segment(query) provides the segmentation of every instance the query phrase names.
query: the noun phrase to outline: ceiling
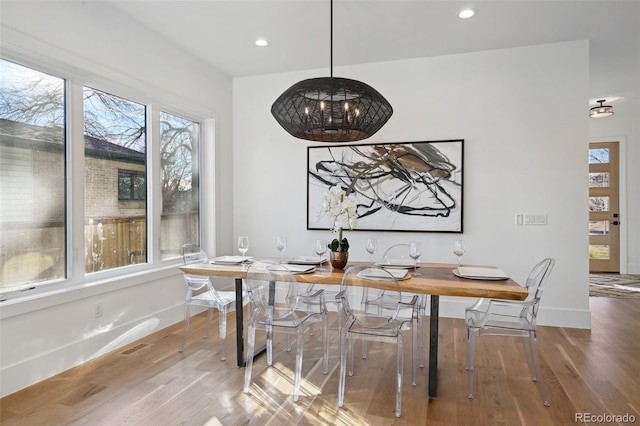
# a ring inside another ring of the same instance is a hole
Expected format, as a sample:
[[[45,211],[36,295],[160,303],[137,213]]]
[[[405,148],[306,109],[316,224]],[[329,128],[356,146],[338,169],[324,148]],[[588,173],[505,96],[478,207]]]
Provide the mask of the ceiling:
[[[615,103],[638,98],[640,67],[640,0],[626,1],[604,0],[464,1],[334,0],[334,66],[380,62],[586,39],[590,39],[590,70],[591,74],[590,103],[595,104],[595,99],[604,98]],[[250,1],[186,0],[164,1],[123,1],[109,0],[113,7],[169,41],[232,77],[246,76],[321,68],[328,70],[330,62],[330,0]],[[457,17],[458,10],[471,6],[479,12],[473,19],[462,20]],[[260,37],[266,38],[271,44],[263,48],[255,47],[254,40]]]

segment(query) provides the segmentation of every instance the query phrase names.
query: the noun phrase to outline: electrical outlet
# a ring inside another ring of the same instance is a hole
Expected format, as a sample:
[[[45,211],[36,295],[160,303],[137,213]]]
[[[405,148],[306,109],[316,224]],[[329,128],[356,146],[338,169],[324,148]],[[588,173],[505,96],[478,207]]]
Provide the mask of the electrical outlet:
[[[102,317],[103,315],[103,307],[101,302],[94,304],[94,319],[98,319]]]

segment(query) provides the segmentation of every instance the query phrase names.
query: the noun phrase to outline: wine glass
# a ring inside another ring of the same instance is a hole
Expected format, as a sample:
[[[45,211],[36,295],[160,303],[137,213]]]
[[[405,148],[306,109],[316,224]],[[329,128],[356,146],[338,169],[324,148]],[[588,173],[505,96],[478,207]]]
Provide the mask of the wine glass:
[[[374,254],[377,250],[377,239],[373,238],[368,238],[366,244],[366,250],[371,256],[371,264],[373,267],[374,263],[374,262],[373,258]]]
[[[238,239],[238,249],[241,253],[244,261],[244,259],[245,255],[248,250],[249,246],[249,237],[247,236],[240,236]]]
[[[414,260],[414,269],[413,276],[417,276],[421,275],[421,274],[417,272],[417,261],[420,257],[422,254],[422,247],[420,242],[419,242],[414,241],[410,243],[410,254],[409,252],[410,257]]]
[[[315,243],[315,252],[319,257],[320,266],[321,266],[319,270],[324,272],[324,268],[322,265],[322,261],[323,261],[322,257],[327,250],[327,241],[324,239],[317,239]]]
[[[280,263],[282,263],[283,259],[283,252],[286,250],[287,246],[287,237],[283,235],[278,235],[276,241],[276,247],[279,252],[280,250]]]
[[[462,266],[461,265],[461,259],[464,254],[466,251],[465,243],[464,240],[460,239],[455,239],[454,244],[453,252],[458,258],[458,267]]]

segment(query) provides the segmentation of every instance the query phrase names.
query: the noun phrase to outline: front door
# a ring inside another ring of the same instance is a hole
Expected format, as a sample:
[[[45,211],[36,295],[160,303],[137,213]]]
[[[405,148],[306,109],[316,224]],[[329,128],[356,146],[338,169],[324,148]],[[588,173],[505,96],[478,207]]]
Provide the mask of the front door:
[[[602,143],[590,143],[589,148],[589,250],[590,272],[620,272],[619,253],[620,249],[619,236],[619,172],[618,167],[619,163],[618,142],[604,142]]]

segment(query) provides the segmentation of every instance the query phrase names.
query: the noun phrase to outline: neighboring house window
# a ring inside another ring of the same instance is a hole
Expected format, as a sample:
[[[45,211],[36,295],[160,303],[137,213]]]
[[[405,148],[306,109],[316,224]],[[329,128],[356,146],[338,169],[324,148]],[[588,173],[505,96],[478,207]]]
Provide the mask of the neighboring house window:
[[[200,125],[190,120],[164,112],[160,112],[160,131],[161,137],[160,150],[162,173],[162,210],[160,234],[160,241],[161,259],[168,259],[180,256],[180,250],[183,244],[188,243],[199,245],[199,155]]]
[[[65,80],[4,60],[0,60],[0,294],[12,289],[28,287],[36,283],[66,278],[65,171],[66,134],[65,129]]]
[[[144,177],[146,173],[146,106],[93,88],[84,87],[85,172],[85,217],[86,273],[117,268],[132,264],[146,262],[146,243],[147,217],[146,204],[121,206],[119,202],[121,189],[120,170],[126,165],[132,175],[128,188],[130,199],[143,199],[146,192]],[[135,177],[142,176],[141,181]]]
[[[146,190],[145,175],[142,173],[125,170],[118,170],[118,200],[123,201],[138,200],[146,200]]]

